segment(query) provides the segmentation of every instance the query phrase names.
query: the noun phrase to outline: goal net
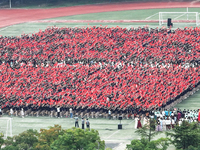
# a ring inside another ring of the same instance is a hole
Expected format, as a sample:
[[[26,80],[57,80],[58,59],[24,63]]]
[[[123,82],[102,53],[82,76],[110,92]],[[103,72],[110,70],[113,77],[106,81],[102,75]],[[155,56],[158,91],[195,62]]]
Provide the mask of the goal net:
[[[4,134],[3,135],[5,139],[9,136],[12,137],[12,118],[3,117],[1,118],[0,119],[0,134]]]
[[[167,24],[167,19],[170,18],[172,19],[172,23],[174,24],[178,24],[182,23],[187,24],[196,24],[196,26],[200,25],[199,17],[199,13],[197,12],[159,12],[159,25],[163,25]]]

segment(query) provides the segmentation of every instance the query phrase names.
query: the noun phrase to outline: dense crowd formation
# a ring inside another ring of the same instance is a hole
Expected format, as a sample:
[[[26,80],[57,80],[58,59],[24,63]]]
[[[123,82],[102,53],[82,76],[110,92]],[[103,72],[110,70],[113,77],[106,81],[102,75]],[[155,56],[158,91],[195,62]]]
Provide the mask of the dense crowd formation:
[[[192,28],[178,29],[172,32],[166,29],[154,29],[144,28],[132,29],[98,27],[84,28],[58,28],[54,27],[31,35],[23,35],[20,37],[0,37],[0,103],[3,108],[14,106],[34,105],[38,107],[45,105],[49,107],[54,106],[59,106],[68,108],[73,107],[73,109],[83,109],[124,110],[135,109],[144,111],[165,106],[169,103],[176,100],[199,84],[200,78],[200,28]]]

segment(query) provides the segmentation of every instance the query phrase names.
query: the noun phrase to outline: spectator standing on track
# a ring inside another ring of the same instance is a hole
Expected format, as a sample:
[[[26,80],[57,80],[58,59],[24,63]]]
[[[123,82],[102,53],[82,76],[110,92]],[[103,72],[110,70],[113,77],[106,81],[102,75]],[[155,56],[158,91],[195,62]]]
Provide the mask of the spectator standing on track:
[[[78,120],[78,116],[77,115],[74,117],[75,121],[75,127],[79,127]]]
[[[86,126],[89,130],[90,128],[90,123],[88,119],[86,119]]]

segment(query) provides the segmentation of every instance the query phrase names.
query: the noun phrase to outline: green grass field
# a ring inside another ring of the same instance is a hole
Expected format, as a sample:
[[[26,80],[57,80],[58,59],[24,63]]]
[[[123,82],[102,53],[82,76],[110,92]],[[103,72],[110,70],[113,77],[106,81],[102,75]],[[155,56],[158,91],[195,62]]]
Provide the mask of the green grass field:
[[[189,97],[185,100],[175,106],[177,108],[181,108],[182,110],[185,109],[191,109],[189,110],[197,109],[195,110],[200,109],[200,91],[199,91],[197,92],[193,95]]]
[[[169,8],[167,9],[155,9],[137,10],[117,11],[109,12],[98,13],[86,14],[71,16],[62,17],[47,19],[50,20],[144,20],[149,17],[153,15],[154,16],[146,20],[159,20],[158,15],[155,14],[159,12],[185,12],[188,10],[185,8]],[[200,12],[200,9],[198,8],[188,8],[189,12]]]
[[[91,126],[91,128],[98,130],[99,133],[102,140],[105,140],[107,147],[109,147],[121,150],[125,150],[126,144],[130,144],[131,140],[134,139],[139,139],[140,137],[139,135],[135,133],[136,129],[134,129],[134,124],[135,126],[134,120],[130,119],[125,119],[121,121],[123,126],[122,125],[123,129],[122,130],[118,130],[118,126],[119,120],[98,119],[93,119],[89,119]],[[60,118],[40,117],[27,117],[23,118],[17,117],[13,117],[12,122],[13,128],[12,126],[13,131],[13,135],[16,135],[28,129],[35,129],[39,131],[41,128],[46,129],[50,126],[54,126],[54,124],[58,124],[62,126],[63,129],[68,129],[72,127],[74,127],[74,119],[66,118]],[[155,138],[165,137],[164,133],[160,134]],[[2,127],[6,126],[6,122],[2,123],[0,119],[1,126]],[[79,125],[81,128],[81,121],[79,121]],[[1,133],[2,131],[0,127],[0,129]],[[4,132],[5,134],[5,130],[3,130]],[[9,116],[4,116],[7,117]],[[114,147],[119,147],[117,148]]]

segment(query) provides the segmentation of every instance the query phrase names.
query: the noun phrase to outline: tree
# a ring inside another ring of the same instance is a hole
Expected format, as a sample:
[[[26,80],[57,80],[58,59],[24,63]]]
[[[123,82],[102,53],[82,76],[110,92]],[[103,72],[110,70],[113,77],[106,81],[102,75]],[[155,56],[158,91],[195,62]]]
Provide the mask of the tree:
[[[6,147],[2,149],[4,150],[8,150],[6,149],[13,150],[22,150],[20,149],[27,150],[33,150],[34,146],[38,141],[38,134],[37,130],[30,129],[26,131],[25,131],[20,134],[13,137],[9,137],[5,140],[4,145],[5,143]]]
[[[4,143],[3,135],[4,137],[3,133],[0,133],[0,150],[1,148]]]
[[[54,141],[58,139],[59,135],[63,135],[64,134],[64,130],[62,129],[60,125],[54,125],[54,127],[49,127],[49,129],[41,129],[40,132],[37,145],[36,145],[35,149],[38,150],[51,150],[50,146]]]
[[[166,150],[168,148],[169,144],[169,139],[167,138],[160,138],[157,140],[153,140],[152,142],[152,138],[156,136],[158,134],[162,132],[156,132],[155,129],[155,120],[153,119],[151,119],[149,125],[146,125],[141,128],[136,130],[135,132],[141,136],[141,139],[139,140],[132,140],[130,145],[129,143],[127,146],[127,149],[130,150]]]
[[[21,133],[21,134],[17,135],[13,137],[9,137],[4,141],[5,146],[2,150],[69,150],[92,150],[96,149],[103,150],[105,149],[105,142],[100,140],[100,136],[97,130],[90,129],[92,130],[90,132],[89,129],[83,130],[78,128],[78,129],[74,128],[66,130],[62,129],[60,125],[54,125],[54,127],[49,127],[49,129],[41,129],[39,134],[36,130],[34,130],[30,129]]]
[[[129,150],[167,150],[167,149],[169,145],[168,139],[166,138],[161,138],[157,140],[153,140],[149,142],[150,141],[146,138],[147,139],[143,138],[140,140],[132,140],[130,146],[128,143],[127,148]]]
[[[150,119],[150,124],[148,125],[143,126],[143,127],[136,130],[135,132],[141,136],[141,138],[148,139],[149,141],[150,142],[152,138],[156,136],[158,134],[162,132],[159,132],[155,131],[155,120],[154,119]]]
[[[200,129],[198,123],[188,123],[187,121],[183,121],[181,125],[179,126],[175,126],[175,127],[173,131],[175,132],[169,132],[165,134],[170,137],[172,137],[171,138],[170,142],[178,149],[188,149],[190,145],[191,150],[193,146],[194,149],[195,148],[200,147]]]
[[[64,134],[59,136],[57,140],[54,141],[51,145],[51,149],[54,150],[92,150],[96,149],[103,150],[105,149],[105,142],[100,140],[100,137],[98,131],[96,130],[91,129],[91,131],[90,132],[87,128],[85,131],[81,129],[77,128],[74,128],[66,130]]]

